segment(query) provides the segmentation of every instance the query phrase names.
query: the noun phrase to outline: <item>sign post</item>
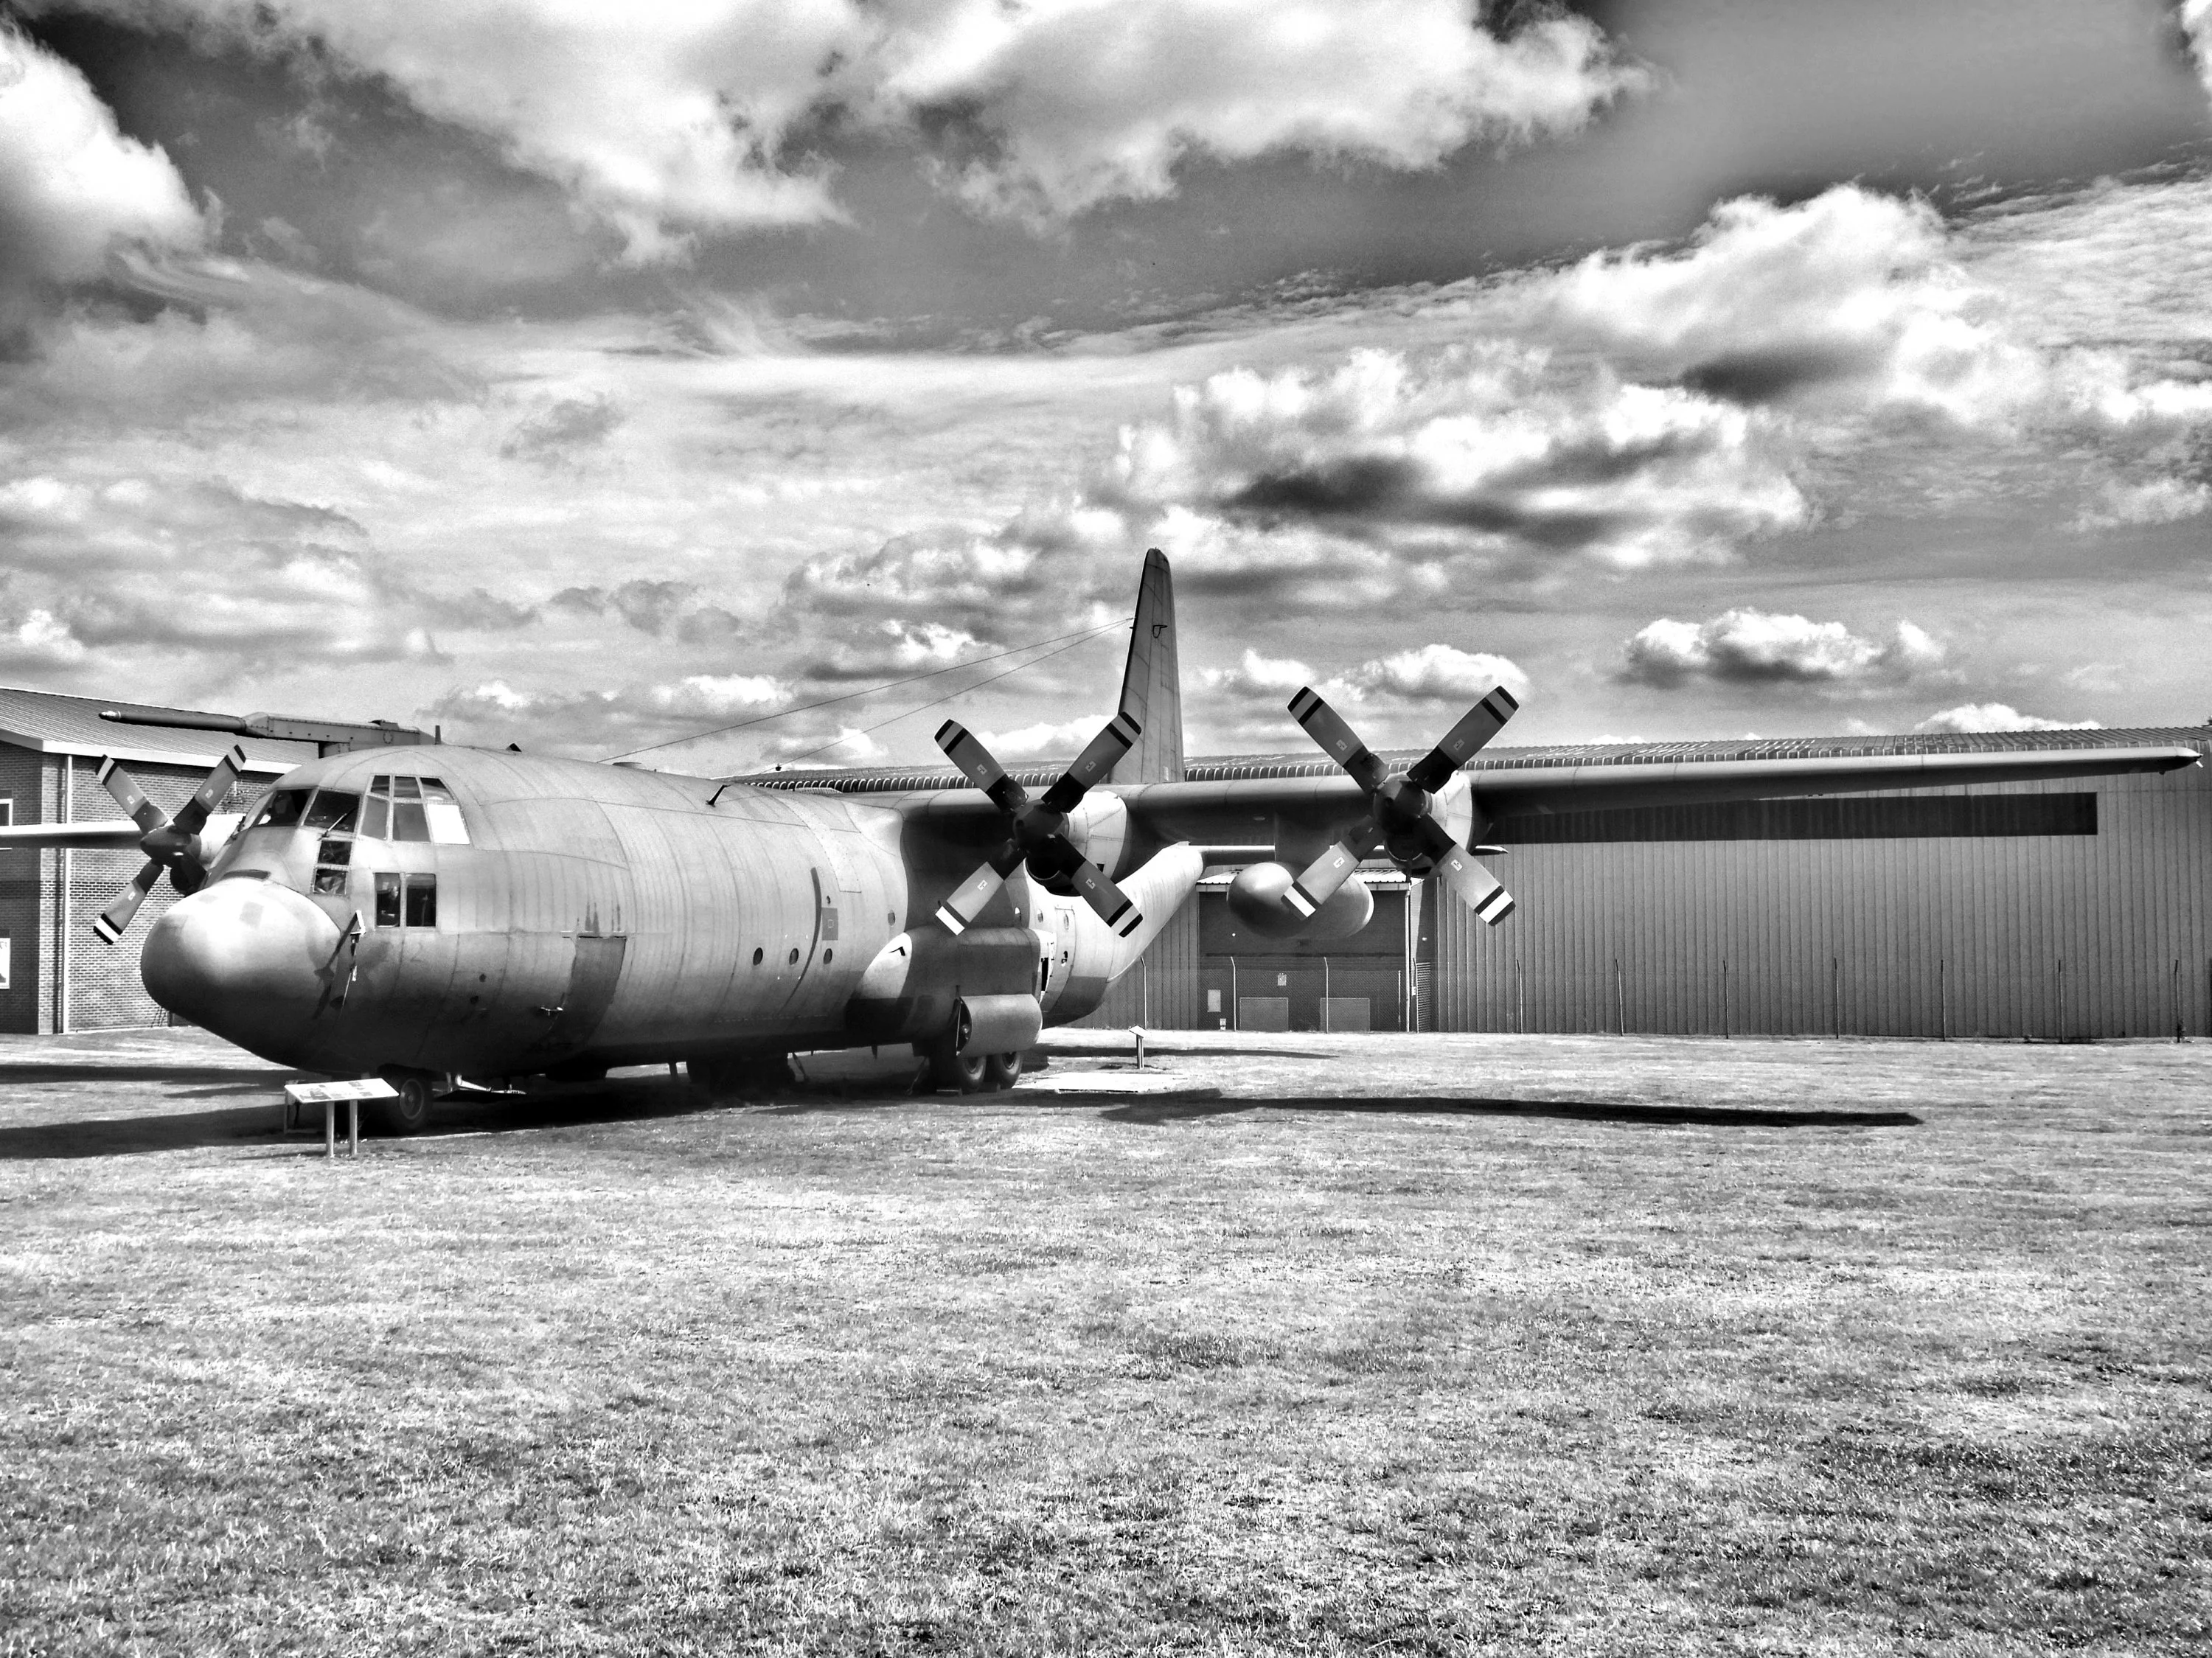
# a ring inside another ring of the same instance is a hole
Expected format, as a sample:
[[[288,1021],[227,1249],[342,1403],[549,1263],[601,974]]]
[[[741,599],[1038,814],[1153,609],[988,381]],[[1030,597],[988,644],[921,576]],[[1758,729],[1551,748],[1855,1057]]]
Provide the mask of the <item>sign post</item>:
[[[325,1148],[326,1159],[336,1159],[337,1106],[342,1101],[347,1104],[349,1156],[358,1158],[360,1135],[360,1101],[396,1097],[397,1088],[380,1077],[322,1083],[295,1083],[285,1085],[284,1118],[279,1132],[287,1132],[293,1127],[301,1106],[320,1103],[324,1109]]]

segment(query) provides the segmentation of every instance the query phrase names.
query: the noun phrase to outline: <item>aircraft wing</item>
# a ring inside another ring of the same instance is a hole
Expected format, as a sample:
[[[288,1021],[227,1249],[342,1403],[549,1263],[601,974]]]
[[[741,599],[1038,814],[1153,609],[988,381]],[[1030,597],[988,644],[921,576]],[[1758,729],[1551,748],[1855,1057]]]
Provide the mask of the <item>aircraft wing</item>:
[[[0,827],[0,852],[16,847],[35,850],[48,848],[119,850],[137,849],[145,831],[132,820],[122,819],[101,822],[52,823],[18,826]]]
[[[2163,772],[2200,762],[2198,750],[2181,743],[1970,750],[1909,739],[1888,739],[1908,751],[1776,753],[1787,744],[1677,744],[1624,748],[1489,751],[1464,768],[1482,819],[1618,808],[1948,787]],[[1332,762],[1300,756],[1192,762],[1192,780],[1103,788],[1126,803],[1133,823],[1157,842],[1246,847],[1274,841],[1298,844],[1353,822],[1368,811],[1367,799],[1353,780]],[[895,810],[956,841],[996,834],[1000,813],[982,792],[940,774],[845,772],[745,780],[775,786],[823,788]],[[1412,756],[1385,756],[1397,765]]]
[[[1601,759],[1523,762],[1509,754],[1479,760],[1465,771],[1485,818],[1529,814],[2056,780],[2174,769],[2199,762],[2196,749],[2172,744],[1984,752],[1677,759],[1610,754]],[[1251,841],[1264,823],[1279,818],[1308,829],[1356,818],[1366,809],[1365,798],[1354,780],[1333,765],[1303,761],[1206,769],[1298,774],[1291,775],[1228,775],[1212,780],[1152,785],[1121,792],[1134,818],[1164,840]]]

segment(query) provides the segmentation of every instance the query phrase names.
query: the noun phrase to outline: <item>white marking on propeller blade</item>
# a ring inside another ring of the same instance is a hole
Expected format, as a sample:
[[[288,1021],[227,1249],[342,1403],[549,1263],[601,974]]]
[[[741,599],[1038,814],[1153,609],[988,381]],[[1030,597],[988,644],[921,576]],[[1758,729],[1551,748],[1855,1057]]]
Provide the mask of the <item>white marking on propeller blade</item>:
[[[1297,914],[1309,919],[1330,899],[1357,866],[1358,859],[1340,842],[1333,843],[1322,855],[1300,874],[1285,894],[1285,900]]]
[[[956,936],[972,923],[1003,884],[1004,878],[988,862],[981,865],[945,899],[937,911],[938,917]]]
[[[1461,847],[1455,845],[1438,860],[1437,866],[1455,894],[1489,926],[1497,926],[1514,908],[1514,902],[1502,884]]]

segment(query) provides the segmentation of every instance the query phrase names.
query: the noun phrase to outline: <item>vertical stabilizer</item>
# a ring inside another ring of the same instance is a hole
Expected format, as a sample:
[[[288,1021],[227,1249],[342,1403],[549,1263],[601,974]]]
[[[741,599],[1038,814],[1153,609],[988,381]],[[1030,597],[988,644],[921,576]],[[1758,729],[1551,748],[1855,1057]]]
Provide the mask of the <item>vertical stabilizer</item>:
[[[1137,742],[1112,768],[1108,781],[1123,785],[1182,780],[1185,775],[1180,683],[1170,568],[1162,551],[1152,548],[1146,556],[1119,707],[1142,727]]]

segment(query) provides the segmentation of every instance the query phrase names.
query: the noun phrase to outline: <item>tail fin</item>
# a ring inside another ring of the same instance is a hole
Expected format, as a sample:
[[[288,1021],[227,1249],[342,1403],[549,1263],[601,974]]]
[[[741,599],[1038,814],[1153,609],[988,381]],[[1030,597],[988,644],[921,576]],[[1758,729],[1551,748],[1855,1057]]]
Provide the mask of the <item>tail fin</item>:
[[[1145,560],[1119,708],[1142,728],[1137,742],[1112,768],[1108,780],[1122,785],[1182,780],[1185,776],[1180,682],[1170,568],[1163,552],[1152,548]]]

